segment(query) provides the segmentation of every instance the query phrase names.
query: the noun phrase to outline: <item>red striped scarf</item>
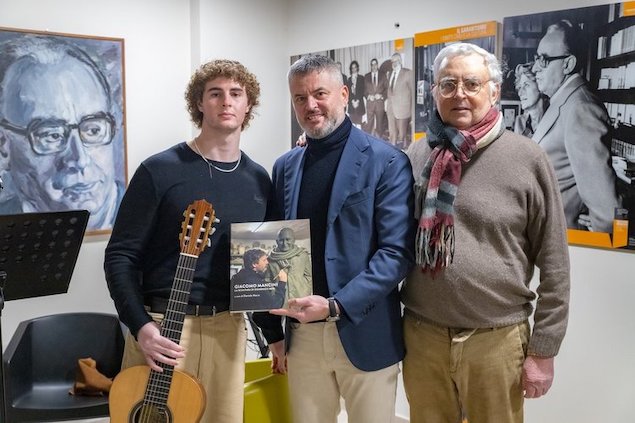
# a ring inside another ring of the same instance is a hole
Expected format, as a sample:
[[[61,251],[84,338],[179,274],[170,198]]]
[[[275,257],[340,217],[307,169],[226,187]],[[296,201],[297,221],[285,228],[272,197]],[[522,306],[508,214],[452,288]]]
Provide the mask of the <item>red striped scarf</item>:
[[[454,202],[460,183],[462,171],[462,164],[468,162],[477,149],[477,141],[487,134],[495,125],[500,113],[497,108],[492,107],[481,121],[466,130],[459,130],[442,122],[438,112],[434,114],[428,125],[429,129],[427,139],[432,151],[422,171],[422,183],[415,188],[417,214],[419,222],[416,238],[416,258],[423,271],[430,270],[433,274],[452,262],[454,254]]]

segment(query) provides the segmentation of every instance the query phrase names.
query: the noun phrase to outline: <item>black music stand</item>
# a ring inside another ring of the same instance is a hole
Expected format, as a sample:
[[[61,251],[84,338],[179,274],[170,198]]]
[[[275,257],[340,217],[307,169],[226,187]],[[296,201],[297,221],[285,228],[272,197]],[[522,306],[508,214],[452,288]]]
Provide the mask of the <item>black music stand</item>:
[[[0,216],[0,319],[5,301],[66,293],[68,289],[88,221],[89,212],[84,210],[22,214]],[[6,419],[3,348],[0,344],[0,379],[2,390],[0,397],[1,422],[6,423]],[[0,343],[2,336],[0,320]]]

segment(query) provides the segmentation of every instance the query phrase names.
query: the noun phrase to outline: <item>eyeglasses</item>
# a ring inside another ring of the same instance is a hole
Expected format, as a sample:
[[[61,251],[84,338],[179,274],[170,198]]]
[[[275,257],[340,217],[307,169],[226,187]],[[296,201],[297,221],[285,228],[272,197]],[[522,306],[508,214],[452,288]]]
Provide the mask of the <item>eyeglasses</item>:
[[[106,145],[112,141],[115,131],[115,120],[111,114],[102,112],[86,116],[77,124],[68,124],[65,120],[55,119],[33,119],[25,129],[9,122],[5,119],[0,120],[0,126],[28,138],[32,149],[37,155],[50,155],[64,151],[67,147],[72,129],[77,129],[82,144],[87,147],[92,147]]]
[[[551,57],[543,54],[537,55],[539,54],[535,54],[534,57],[535,63],[539,65],[542,68],[546,68],[552,61],[557,60],[564,59],[570,56],[570,54],[558,56],[551,56]]]
[[[474,96],[478,94],[482,88],[483,85],[489,81],[489,79],[485,81],[481,81],[477,79],[467,79],[459,81],[455,79],[447,78],[448,79],[443,79],[437,84],[438,90],[442,97],[446,98],[450,98],[455,96],[458,90],[459,86],[462,86],[464,94],[467,96]]]

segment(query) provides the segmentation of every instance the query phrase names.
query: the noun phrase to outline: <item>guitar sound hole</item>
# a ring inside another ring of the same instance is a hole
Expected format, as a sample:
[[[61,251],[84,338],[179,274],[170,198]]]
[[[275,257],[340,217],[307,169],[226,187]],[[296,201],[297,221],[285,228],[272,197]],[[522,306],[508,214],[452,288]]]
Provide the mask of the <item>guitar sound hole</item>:
[[[140,402],[134,408],[130,416],[129,423],[172,423],[173,421],[170,410],[166,408],[165,409],[149,404],[144,404]]]

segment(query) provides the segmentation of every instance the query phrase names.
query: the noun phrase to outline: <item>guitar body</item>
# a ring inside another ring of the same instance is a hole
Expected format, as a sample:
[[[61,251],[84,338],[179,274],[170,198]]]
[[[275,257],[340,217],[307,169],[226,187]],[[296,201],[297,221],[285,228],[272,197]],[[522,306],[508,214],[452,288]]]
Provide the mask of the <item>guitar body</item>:
[[[174,370],[165,413],[158,412],[150,406],[144,406],[143,402],[150,372],[150,368],[145,365],[141,365],[128,368],[120,372],[114,380],[109,395],[110,423],[198,423],[205,409],[206,399],[204,388],[196,378],[182,371]]]
[[[198,423],[204,413],[206,404],[206,392],[197,379],[162,362],[156,362],[164,371],[154,371],[145,365],[130,367],[119,373],[113,382],[109,397],[110,423]],[[161,336],[179,344],[198,256],[208,244],[212,224],[216,219],[212,205],[203,200],[198,200],[188,206],[183,214],[185,218],[181,225],[182,231],[179,237],[180,245],[180,255],[169,299],[161,326]]]

